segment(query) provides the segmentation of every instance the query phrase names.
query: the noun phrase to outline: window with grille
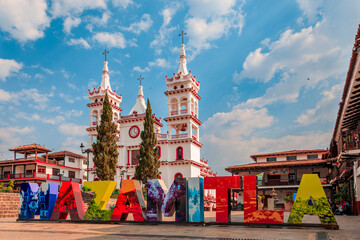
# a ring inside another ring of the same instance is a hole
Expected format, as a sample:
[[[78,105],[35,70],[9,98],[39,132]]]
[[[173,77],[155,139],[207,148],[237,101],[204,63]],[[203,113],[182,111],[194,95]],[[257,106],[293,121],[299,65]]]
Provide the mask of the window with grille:
[[[46,167],[44,166],[38,166],[38,173],[42,173],[45,174],[46,172]]]

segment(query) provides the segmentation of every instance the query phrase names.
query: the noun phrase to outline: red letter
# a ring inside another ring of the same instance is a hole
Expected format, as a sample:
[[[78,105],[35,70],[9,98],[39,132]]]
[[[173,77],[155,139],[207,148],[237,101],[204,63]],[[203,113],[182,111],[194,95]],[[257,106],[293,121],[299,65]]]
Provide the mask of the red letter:
[[[231,221],[231,216],[230,214],[231,208],[229,205],[230,193],[229,189],[240,189],[241,187],[241,181],[240,176],[230,176],[228,177],[205,177],[204,180],[204,189],[215,189],[216,191],[216,222],[227,222]]]
[[[59,220],[66,219],[69,213],[71,220],[82,220],[85,214],[85,210],[80,190],[79,183],[71,182],[63,182],[60,189],[50,220]]]
[[[256,185],[257,181],[256,176],[244,176],[244,223],[275,223],[279,224],[283,223],[283,211],[257,211],[257,190]]]
[[[137,180],[123,180],[121,188],[111,220],[118,220],[125,221],[129,213],[132,213],[135,221],[144,221],[146,214],[146,209],[139,181]]]

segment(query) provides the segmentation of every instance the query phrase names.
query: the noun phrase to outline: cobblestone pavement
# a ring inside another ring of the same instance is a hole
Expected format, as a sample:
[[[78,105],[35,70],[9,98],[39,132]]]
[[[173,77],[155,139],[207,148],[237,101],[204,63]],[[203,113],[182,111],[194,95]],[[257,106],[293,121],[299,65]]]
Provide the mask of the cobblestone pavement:
[[[329,230],[321,228],[252,228],[240,226],[189,226],[166,224],[156,225],[118,224],[90,224],[56,223],[24,222],[18,222],[14,219],[4,219],[0,220],[0,239],[22,240],[27,239],[34,239],[38,240],[49,239],[70,239],[68,240],[77,239],[130,239],[128,240],[143,239],[149,240],[156,239],[184,239],[182,240],[195,239],[224,240],[257,239],[326,239],[327,234],[328,239],[340,240],[351,239],[360,239],[360,216],[335,216],[340,227],[340,230]],[[316,216],[307,216],[303,219],[305,223],[320,223]],[[233,222],[243,220],[242,212],[236,212],[231,214]],[[212,221],[215,217],[215,213],[206,213],[206,221]],[[285,221],[289,215],[285,214]],[[320,236],[325,236],[325,238],[321,238]]]

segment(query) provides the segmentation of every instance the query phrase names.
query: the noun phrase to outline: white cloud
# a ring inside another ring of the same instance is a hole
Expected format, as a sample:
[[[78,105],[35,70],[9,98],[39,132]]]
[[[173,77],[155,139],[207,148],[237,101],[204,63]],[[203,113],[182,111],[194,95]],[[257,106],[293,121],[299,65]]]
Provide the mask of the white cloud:
[[[87,135],[87,133],[86,128],[89,126],[83,125],[79,125],[72,123],[65,123],[67,124],[62,124],[59,126],[59,130],[62,134],[66,135],[75,136],[83,136]]]
[[[312,22],[316,20],[318,15],[320,14],[320,7],[322,6],[323,2],[323,0],[297,0],[297,4],[298,3],[300,8],[307,19],[308,19]],[[302,17],[298,20],[301,22],[303,21],[303,17]]]
[[[96,33],[93,37],[93,40],[95,40],[100,43],[107,46],[108,47],[121,48],[125,48],[127,45],[132,46],[136,46],[136,44],[135,43],[131,41],[127,41],[122,33],[118,32],[117,33],[99,32],[100,33]]]
[[[59,93],[59,96],[67,102],[70,103],[74,103],[74,97],[70,95],[67,95],[63,93]]]
[[[145,32],[147,32],[150,27],[152,26],[153,22],[149,14],[144,14],[141,18],[139,22],[137,22],[130,24],[130,26],[126,28],[124,27],[122,27],[122,29],[128,31],[132,32],[136,34],[139,34],[144,31]]]
[[[75,73],[73,74],[69,72],[64,69],[62,69],[59,71],[63,74],[64,78],[68,79],[71,78],[75,77]]]
[[[37,89],[31,88],[33,89],[22,89],[21,91],[17,92],[8,92],[4,90],[0,89],[0,102],[4,102],[5,103],[11,101],[12,101],[12,103],[19,105],[22,101],[23,102],[30,104],[28,106],[35,108],[35,109],[44,110],[47,106],[50,97],[53,97],[53,93],[52,91],[48,93],[40,93]]]
[[[73,109],[69,111],[67,111],[63,114],[68,118],[74,117],[78,117],[82,116],[83,112],[82,110],[77,110]]]
[[[51,12],[54,18],[58,17],[76,15],[80,15],[83,11],[93,9],[107,9],[106,0],[75,0],[77,1],[69,0],[52,0],[52,5]]]
[[[88,43],[87,41],[82,38],[78,38],[80,39],[71,39],[66,43],[69,45],[73,45],[77,46],[77,45],[82,47],[86,49],[90,49],[91,47]]]
[[[332,84],[336,84],[344,79],[349,62],[353,38],[348,36],[354,36],[360,20],[356,9],[360,8],[360,1],[343,1],[339,2],[325,1],[313,1],[299,0],[298,3],[303,12],[304,17],[311,18],[322,18],[315,25],[303,28],[299,32],[289,28],[283,32],[277,40],[265,40],[265,46],[257,49],[249,54],[243,64],[243,68],[241,72],[235,72],[232,79],[237,83],[243,80],[252,79],[265,82],[277,81],[267,89],[264,95],[256,98],[249,99],[238,107],[261,107],[278,102],[293,102],[297,101],[300,91],[316,87],[328,80],[332,80]],[[353,19],[347,16],[355,16]],[[277,76],[281,76],[279,80]]]
[[[233,79],[236,83],[244,79],[254,79],[258,81],[268,82],[274,78],[276,74],[280,73],[280,81],[266,90],[264,95],[257,98],[249,99],[244,103],[240,104],[239,107],[262,107],[277,102],[292,102],[296,101],[302,88],[316,87],[318,83],[329,78],[340,78],[344,72],[347,54],[336,44],[337,43],[323,32],[326,27],[326,20],[313,26],[305,28],[298,32],[289,29],[282,33],[279,39],[268,44],[269,51],[263,52],[263,48],[259,48],[249,54],[243,64],[243,69],[240,73],[234,72]]]
[[[135,3],[131,0],[112,0],[113,5],[116,7],[121,7],[125,9],[130,5]]]
[[[207,133],[209,131],[213,134],[220,138],[234,138],[242,136],[250,136],[255,129],[270,127],[274,120],[273,116],[270,116],[266,108],[257,110],[253,109],[234,109],[230,112],[219,112],[214,115],[204,122],[203,127],[203,131]]]
[[[209,159],[212,168],[220,170],[220,174],[225,174],[224,169],[229,166],[242,164],[251,162],[250,155],[258,153],[281,151],[295,149],[310,149],[327,147],[330,141],[331,133],[315,132],[306,132],[295,135],[287,135],[279,137],[265,137],[264,132],[270,128],[275,120],[273,116],[269,115],[266,107],[258,110],[254,109],[231,109],[233,111],[217,113],[204,122],[202,129],[203,134],[200,140],[204,145],[203,151],[205,159]]]
[[[19,63],[12,59],[1,59],[0,57],[0,80],[2,81],[6,81],[6,78],[10,76],[15,73],[17,73],[22,69],[23,65],[22,63]]]
[[[86,146],[86,139],[78,137],[67,137],[63,143],[61,145],[62,149],[68,151],[74,152],[75,153],[82,154],[79,146],[80,146],[81,143],[84,142]]]
[[[149,66],[151,67],[153,66],[164,67],[162,68],[166,67],[169,67],[169,63],[163,58],[157,58],[155,61],[151,62],[149,62]]]
[[[91,32],[93,31],[94,26],[106,26],[107,23],[110,18],[111,14],[110,12],[104,12],[100,18],[96,16],[89,16],[87,17],[87,21],[91,23],[87,24],[86,28]]]
[[[4,153],[0,155],[0,156],[3,155],[7,157],[11,157],[9,153],[8,149],[24,144],[24,141],[26,141],[26,136],[29,134],[34,132],[35,128],[33,127],[28,127],[30,126],[22,127],[14,126],[12,127],[6,127],[0,128],[0,153]]]
[[[3,102],[7,102],[11,100],[11,93],[6,91],[7,90],[0,89],[0,102],[3,101]]]
[[[64,121],[65,120],[63,116],[59,115],[52,118],[40,116],[39,114],[33,114],[29,116],[29,115],[23,112],[20,112],[16,113],[15,117],[18,118],[24,119],[30,121],[37,121],[53,125],[58,124]]]
[[[168,36],[177,28],[175,27],[168,27],[173,17],[180,7],[180,3],[176,2],[177,3],[172,3],[172,5],[163,9],[160,14],[163,16],[163,22],[159,30],[159,32],[156,36],[154,40],[150,43],[150,47],[154,48],[156,53],[157,54],[161,54],[162,50],[162,49],[165,45],[169,43],[169,39]]]
[[[66,19],[64,21],[64,32],[68,34],[71,34],[71,29],[80,25],[81,21],[81,19],[80,18],[72,17],[68,16],[70,17],[66,17]]]
[[[47,9],[47,4],[45,0],[2,0],[0,3],[0,28],[4,31],[9,33],[11,37],[23,43],[30,40],[35,40],[44,36],[44,31],[50,24],[50,20],[46,13]]]
[[[69,85],[67,86],[74,90],[78,89],[77,88],[76,85],[75,85],[71,83],[68,82],[65,84]]]
[[[242,10],[242,5],[245,1],[240,1],[239,5],[235,0],[225,0],[221,1],[215,0],[202,0],[194,1],[188,0],[189,10],[189,16],[185,21],[186,28],[189,38],[188,45],[195,50],[189,58],[192,58],[203,50],[211,48],[214,44],[212,42],[222,37],[228,33],[230,29],[236,29],[240,35],[244,24],[244,16]]]
[[[337,109],[335,108],[334,107],[339,100],[339,97],[341,93],[342,87],[341,83],[336,85],[333,85],[330,90],[326,90],[322,92],[322,94],[323,98],[318,102],[314,108],[310,109],[309,109],[298,117],[295,122],[296,122],[300,125],[304,126],[317,122],[322,122],[333,121],[336,115],[336,113]]]
[[[31,65],[31,68],[39,68],[44,72],[50,75],[54,74],[53,73],[53,71],[49,69],[39,65],[40,64],[36,65]]]
[[[147,67],[146,67],[142,69],[141,67],[137,66],[136,65],[133,69],[133,71],[142,72],[148,72],[151,70]]]
[[[46,77],[42,74],[38,73],[36,74],[35,74],[34,78],[37,79],[42,79]]]

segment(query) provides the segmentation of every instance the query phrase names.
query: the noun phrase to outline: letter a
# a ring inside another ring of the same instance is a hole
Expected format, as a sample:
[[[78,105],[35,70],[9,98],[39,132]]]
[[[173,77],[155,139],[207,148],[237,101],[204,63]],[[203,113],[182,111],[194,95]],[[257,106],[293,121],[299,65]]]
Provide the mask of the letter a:
[[[319,178],[317,174],[303,174],[296,196],[288,221],[288,223],[293,224],[301,224],[304,214],[313,215],[318,215],[322,224],[327,225],[337,225],[333,212],[331,210],[329,203],[322,186]]]
[[[82,220],[85,214],[85,211],[83,202],[79,185],[79,183],[71,182],[63,182],[60,189],[52,214],[49,220],[65,220],[70,212],[70,220]]]
[[[127,218],[129,213],[132,213],[135,221],[144,221],[146,215],[145,214],[146,209],[139,181],[137,180],[124,180],[121,187],[120,191],[113,214],[111,220],[116,220],[125,221]]]

